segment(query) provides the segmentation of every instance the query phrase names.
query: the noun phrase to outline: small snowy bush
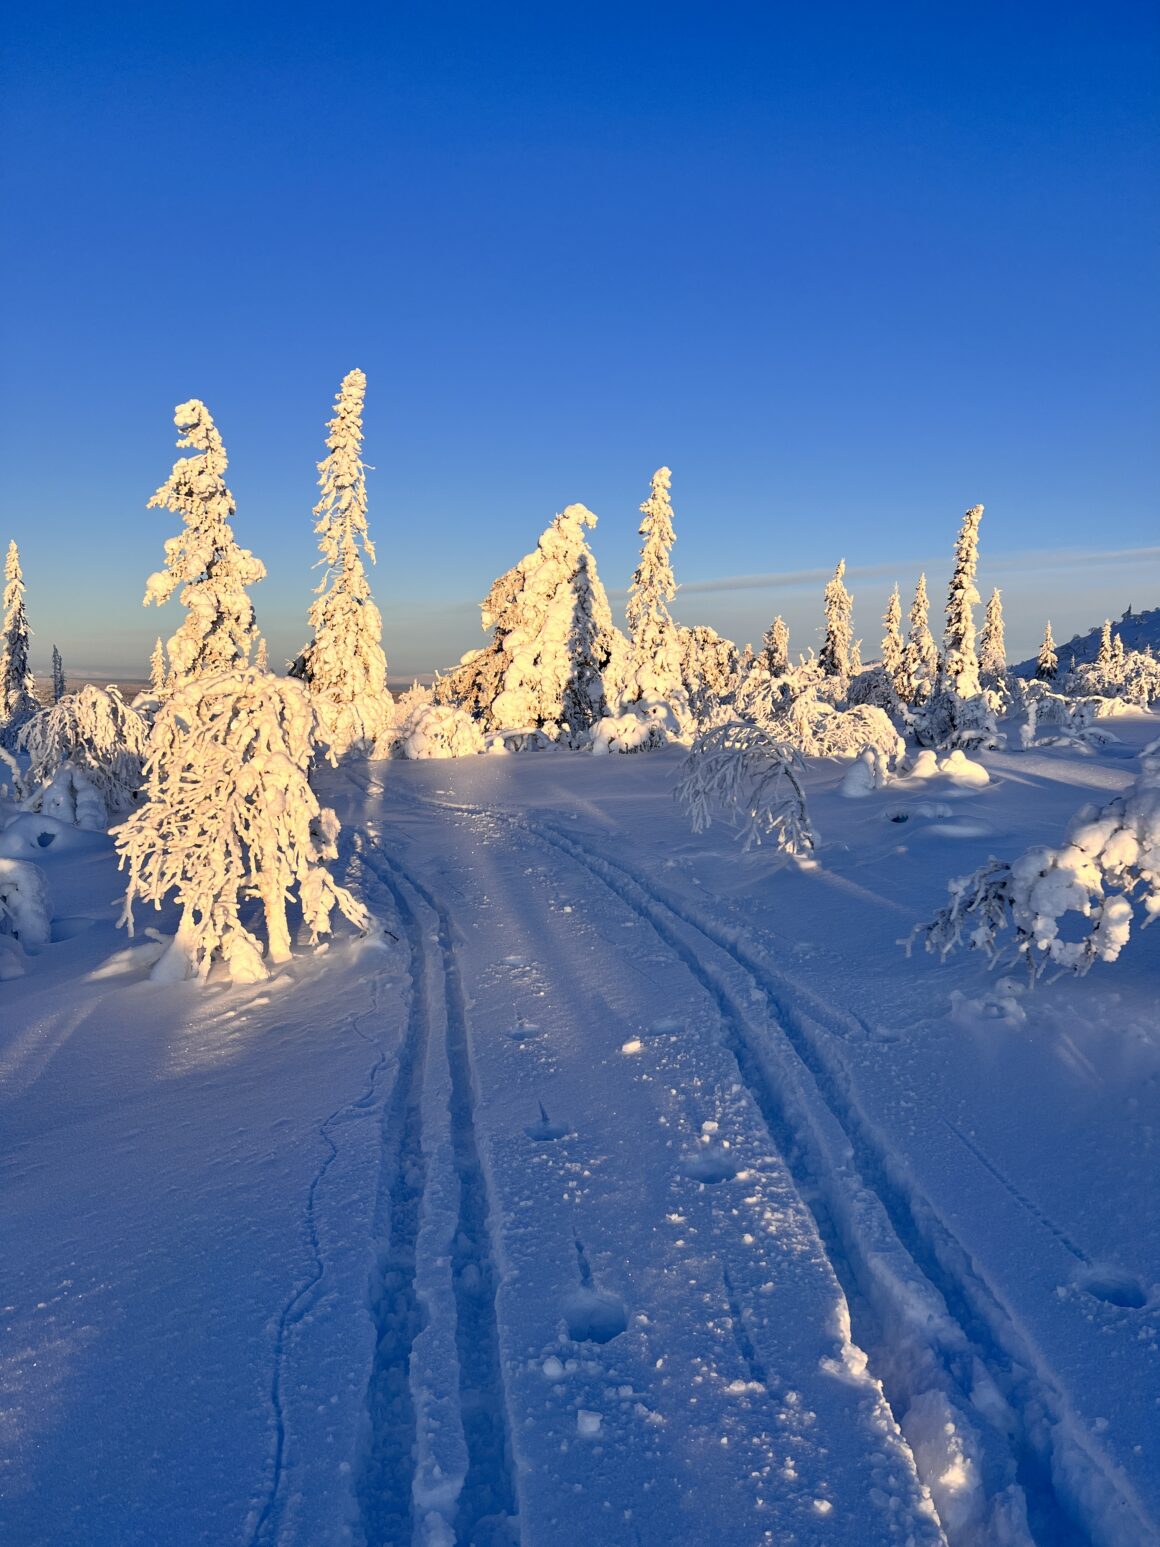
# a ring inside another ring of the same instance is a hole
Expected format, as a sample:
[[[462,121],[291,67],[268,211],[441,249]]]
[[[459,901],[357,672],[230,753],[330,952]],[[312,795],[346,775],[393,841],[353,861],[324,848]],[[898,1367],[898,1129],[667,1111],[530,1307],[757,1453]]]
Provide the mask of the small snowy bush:
[[[593,730],[591,744],[592,753],[633,753],[662,746],[668,742],[669,736],[662,719],[655,714],[628,712],[615,716],[607,716],[599,721]]]
[[[144,781],[143,767],[148,729],[142,717],[124,702],[117,688],[100,689],[89,685],[38,712],[20,731],[19,746],[28,752],[30,763],[25,786],[34,792],[25,809],[39,810],[84,827],[104,828],[111,815],[124,813],[136,803]],[[78,811],[83,806],[87,820],[79,820]],[[94,795],[105,814],[98,815]]]
[[[812,689],[795,698],[785,716],[786,738],[805,755],[829,757],[856,757],[866,748],[875,748],[887,759],[898,759],[905,750],[905,743],[885,711],[877,706],[861,704],[846,710],[840,710],[820,699]]]
[[[52,903],[43,870],[33,862],[0,857],[0,933],[18,940],[22,947],[35,949],[48,943],[51,937]]]
[[[335,907],[360,930],[369,927],[367,909],[332,879],[325,862],[335,857],[339,824],[333,812],[320,807],[308,781],[317,719],[304,686],[248,667],[179,684],[159,712],[149,742],[147,802],[114,831],[122,866],[129,870],[122,921],[133,934],[133,902],[139,898],[158,906],[172,891],[183,911],[176,937],[153,969],[153,976],[168,981],[195,976],[204,980],[219,955],[237,983],[267,977],[261,940],[241,920],[244,900],[260,899],[267,937],[266,960],[278,964],[291,956],[287,904],[294,891],[310,942],[329,932]]]
[[[922,938],[927,949],[944,957],[964,944],[984,951],[993,963],[1022,955],[1033,979],[1051,966],[1082,975],[1097,961],[1114,962],[1127,942],[1136,905],[1142,906],[1146,924],[1160,914],[1160,741],[1142,753],[1143,768],[1135,785],[1100,809],[1089,805],[1075,815],[1063,847],[1034,846],[1010,863],[992,859],[970,875],[950,882],[950,903],[929,923],[919,926],[912,938]]]
[[[485,750],[484,736],[478,724],[463,710],[453,704],[419,703],[397,727],[393,747],[393,756],[408,760],[456,758],[481,753]]]
[[[715,812],[740,831],[745,851],[771,838],[778,849],[799,856],[815,848],[816,836],[810,824],[801,777],[803,770],[798,750],[756,726],[738,722],[710,729],[695,741],[683,766],[674,795],[689,815],[694,833],[706,830]]]

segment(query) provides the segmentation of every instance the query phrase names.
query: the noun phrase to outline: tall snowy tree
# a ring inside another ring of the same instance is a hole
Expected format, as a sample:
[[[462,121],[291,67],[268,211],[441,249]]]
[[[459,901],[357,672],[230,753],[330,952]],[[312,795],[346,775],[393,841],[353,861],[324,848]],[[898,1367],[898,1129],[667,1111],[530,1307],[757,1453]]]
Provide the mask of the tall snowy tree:
[[[371,751],[384,736],[393,716],[393,703],[386,684],[387,664],[381,644],[382,620],[369,588],[362,553],[375,562],[375,550],[368,533],[365,467],[361,457],[366,375],[357,368],[345,375],[336,398],[334,416],[328,425],[328,455],[318,466],[322,497],[313,510],[326,575],[308,615],[313,637],[302,653],[296,673],[307,682],[325,735],[336,755],[355,750]]]
[[[1095,667],[1103,674],[1109,673],[1112,667],[1113,657],[1112,629],[1110,619],[1105,619],[1102,627],[1100,644],[1095,660]]]
[[[34,679],[29,666],[29,646],[30,634],[24,602],[24,585],[17,544],[13,539],[9,545],[5,562],[3,600],[3,621],[0,627],[0,743],[12,747],[23,724],[41,708],[35,696]]]
[[[1000,591],[995,587],[988,602],[980,641],[979,664],[983,677],[994,678],[1002,676],[1006,670],[1005,635]]]
[[[166,568],[148,577],[144,604],[162,605],[180,590],[179,599],[187,609],[186,617],[167,645],[171,678],[177,683],[205,673],[220,672],[247,665],[257,638],[253,606],[245,588],[265,577],[265,567],[250,551],[238,546],[229,523],[237,507],[224,479],[228,461],[222,440],[205,405],[196,399],[177,406],[173,420],[182,433],[177,446],[194,448],[198,455],[179,459],[166,483],[150,499],[148,508],[165,508],[182,516],[185,530],[165,543]]]
[[[908,619],[908,636],[906,650],[906,669],[909,692],[905,695],[906,701],[913,704],[929,697],[938,668],[938,651],[929,627],[929,604],[925,574],[920,573]]]
[[[963,702],[976,697],[981,693],[973,608],[980,600],[975,581],[978,559],[978,531],[984,508],[981,504],[972,507],[965,513],[955,547],[955,561],[948,593],[940,678],[941,685]]]
[[[852,598],[844,583],[845,562],[842,558],[824,592],[824,606],[826,622],[824,641],[819,656],[819,663],[825,675],[846,680],[851,676],[853,639],[852,632]]]
[[[771,676],[782,676],[789,669],[789,630],[781,615],[777,615],[764,636],[762,654],[762,659]]]
[[[884,629],[882,644],[882,667],[896,694],[905,699],[907,686],[905,664],[905,649],[901,629],[901,605],[899,588],[896,583],[890,595],[883,621]]]
[[[436,681],[435,696],[438,703],[458,702],[491,731],[541,729],[552,735],[562,732],[578,744],[607,712],[605,679],[617,647],[608,600],[584,534],[598,518],[582,504],[572,504],[556,517],[540,538],[537,548],[496,580],[481,606],[483,628],[494,630],[490,645],[465,657],[458,667]]]
[[[58,647],[54,644],[52,654],[52,674],[51,697],[54,704],[59,703],[66,693],[65,676],[62,657]]]
[[[1039,679],[1047,681],[1054,680],[1057,674],[1058,664],[1058,658],[1055,649],[1050,620],[1047,621],[1044,637],[1038,653],[1036,671],[1036,675]]]
[[[162,704],[149,737],[148,801],[113,832],[123,867],[129,872],[122,922],[133,932],[133,904],[138,899],[158,905],[172,892],[182,912],[176,935],[152,975],[166,981],[206,976],[218,956],[226,963],[233,981],[254,982],[267,976],[266,962],[283,963],[292,955],[288,903],[295,900],[311,942],[329,932],[335,907],[362,930],[370,923],[365,907],[334,881],[325,863],[335,857],[339,824],[332,810],[320,808],[307,777],[315,749],[316,714],[303,684],[248,668],[180,682]],[[262,923],[247,916],[256,900]],[[265,949],[257,929],[265,927]]]
[[[677,593],[670,555],[674,539],[670,469],[662,466],[652,477],[649,498],[639,507],[644,517],[639,530],[643,541],[640,560],[631,583],[626,611],[631,651],[628,666],[628,678],[622,694],[622,703],[667,704],[684,699],[677,631],[667,605]]]
[[[152,695],[159,698],[163,695],[166,689],[168,674],[162,640],[158,637],[153,651],[150,657],[150,691]]]

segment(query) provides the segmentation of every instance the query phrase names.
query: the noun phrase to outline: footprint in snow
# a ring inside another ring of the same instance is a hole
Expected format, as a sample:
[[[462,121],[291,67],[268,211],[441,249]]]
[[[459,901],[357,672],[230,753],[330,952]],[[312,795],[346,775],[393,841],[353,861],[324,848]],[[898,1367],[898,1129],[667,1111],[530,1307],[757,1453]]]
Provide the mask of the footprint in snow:
[[[625,1331],[627,1326],[627,1314],[623,1303],[614,1295],[583,1286],[566,1297],[561,1306],[569,1338],[577,1342],[589,1341],[604,1345]]]
[[[548,1142],[560,1139],[568,1135],[571,1131],[568,1124],[551,1119],[542,1102],[540,1102],[540,1119],[526,1127],[524,1131],[529,1138],[538,1142]]]
[[[1074,1280],[1078,1287],[1099,1300],[1116,1307],[1126,1309],[1141,1309],[1148,1303],[1148,1295],[1141,1281],[1130,1273],[1112,1266],[1102,1265],[1087,1265],[1076,1273]]]
[[[521,1024],[509,1030],[508,1034],[510,1039],[518,1043],[527,1041],[538,1037],[541,1033],[541,1029],[537,1024]]]
[[[737,1168],[729,1151],[721,1146],[709,1146],[684,1158],[681,1165],[683,1175],[700,1183],[711,1185],[734,1179],[737,1174]]]

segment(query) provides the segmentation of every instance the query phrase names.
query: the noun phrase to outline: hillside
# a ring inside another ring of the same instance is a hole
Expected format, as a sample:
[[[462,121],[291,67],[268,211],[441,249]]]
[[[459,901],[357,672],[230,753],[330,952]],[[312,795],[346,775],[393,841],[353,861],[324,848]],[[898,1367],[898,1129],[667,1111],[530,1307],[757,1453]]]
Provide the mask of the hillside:
[[[1160,607],[1149,610],[1125,612],[1118,621],[1113,622],[1113,630],[1121,636],[1126,651],[1143,650],[1150,646],[1154,653],[1160,653]],[[1089,631],[1065,641],[1056,640],[1056,648],[1062,669],[1069,668],[1073,656],[1077,665],[1094,661],[1099,648],[1103,619]],[[1031,677],[1034,673],[1037,658],[1033,656],[1014,665],[1012,669],[1017,676]]]

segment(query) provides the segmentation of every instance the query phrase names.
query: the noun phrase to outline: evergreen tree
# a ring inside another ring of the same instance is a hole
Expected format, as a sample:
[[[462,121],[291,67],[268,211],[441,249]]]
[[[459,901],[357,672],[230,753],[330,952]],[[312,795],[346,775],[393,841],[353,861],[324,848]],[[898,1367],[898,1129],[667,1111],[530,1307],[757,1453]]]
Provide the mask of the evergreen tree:
[[[228,461],[222,440],[205,405],[196,399],[177,406],[173,420],[182,433],[178,447],[192,447],[200,454],[178,460],[168,481],[152,496],[148,508],[164,508],[183,516],[184,530],[165,544],[166,568],[148,577],[144,604],[162,605],[180,590],[179,599],[187,609],[186,617],[167,645],[171,681],[182,682],[206,673],[216,673],[247,665],[257,637],[253,606],[245,588],[265,577],[265,567],[249,550],[238,547],[229,522],[237,507],[224,479]]]
[[[904,644],[901,629],[901,605],[899,588],[896,583],[890,596],[883,620],[884,630],[882,645],[882,668],[899,699],[905,699],[907,695],[907,679]]]
[[[370,591],[362,555],[375,562],[375,550],[368,533],[365,466],[362,460],[362,415],[366,385],[366,375],[357,368],[345,375],[336,398],[334,416],[328,425],[328,455],[318,466],[322,497],[314,508],[319,544],[327,572],[309,614],[312,636],[294,673],[307,681],[326,737],[337,755],[355,749],[371,751],[384,735],[393,718],[393,704],[386,684],[387,664],[381,644],[382,619]]]
[[[981,691],[978,661],[975,646],[974,604],[980,600],[975,581],[978,558],[978,531],[984,507],[978,504],[965,513],[955,548],[955,561],[948,593],[944,639],[939,684],[963,703],[977,697]]]
[[[631,650],[628,679],[622,697],[622,703],[671,703],[684,697],[680,669],[680,652],[675,625],[667,605],[677,593],[670,555],[675,537],[670,493],[671,471],[664,466],[653,474],[649,498],[639,507],[644,517],[639,530],[643,543],[640,560],[630,587],[626,612]]]
[[[483,628],[494,630],[489,645],[469,655],[434,685],[436,702],[456,702],[473,714],[488,731],[544,729],[550,736],[563,732],[579,745],[595,722],[607,715],[605,680],[618,647],[609,604],[584,532],[596,524],[596,516],[581,504],[572,504],[556,517],[540,538],[537,548],[495,581],[481,607]]]
[[[824,593],[824,605],[826,621],[825,636],[819,657],[820,670],[827,676],[848,680],[851,674],[852,662],[852,598],[844,584],[845,560],[841,559]]]
[[[1005,637],[1000,591],[995,587],[987,605],[980,643],[980,671],[984,677],[994,678],[1002,676],[1006,670]]]
[[[924,572],[919,578],[910,612],[906,656],[906,669],[908,692],[905,696],[907,702],[913,704],[929,697],[938,668],[938,653],[929,626],[929,603]]]
[[[0,743],[12,747],[21,727],[40,707],[35,695],[34,679],[29,666],[29,648],[30,634],[24,602],[24,584],[17,546],[13,539],[8,546],[4,573],[3,620],[0,626]]]
[[[159,636],[155,641],[155,646],[150,658],[150,692],[155,697],[160,698],[166,690],[168,677],[162,640]]]
[[[58,647],[54,644],[52,654],[52,678],[51,697],[54,704],[59,703],[66,693],[65,676],[61,654]]]
[[[771,676],[782,676],[789,668],[789,630],[782,617],[777,615],[764,637],[762,654],[765,665]]]
[[[1101,673],[1106,674],[1111,671],[1113,656],[1112,632],[1110,619],[1105,619],[1102,627],[1100,643],[1095,661],[1095,666]]]
[[[1058,664],[1058,659],[1054,646],[1050,620],[1047,621],[1044,637],[1038,653],[1036,671],[1036,676],[1040,679],[1046,681],[1054,680],[1057,674]]]
[[[264,636],[259,636],[255,653],[254,666],[257,671],[264,673],[269,671],[268,645]]]
[[[1122,681],[1126,665],[1126,658],[1125,649],[1121,635],[1117,632],[1113,637],[1111,673],[1113,680],[1118,683]]]

